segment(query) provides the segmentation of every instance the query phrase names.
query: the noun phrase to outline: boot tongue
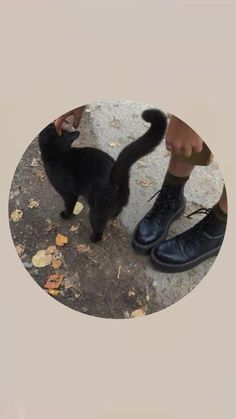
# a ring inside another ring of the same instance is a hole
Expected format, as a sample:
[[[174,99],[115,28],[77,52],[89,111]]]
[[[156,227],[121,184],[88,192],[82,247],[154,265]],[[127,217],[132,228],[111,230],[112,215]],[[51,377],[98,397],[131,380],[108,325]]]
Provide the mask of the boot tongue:
[[[163,185],[161,189],[156,192],[149,200],[148,202],[156,196],[157,196],[157,198],[153,206],[147,215],[146,218],[150,218],[158,216],[159,223],[162,224],[163,222],[163,218],[168,217],[169,215],[169,210],[170,210],[174,207],[176,202],[183,194],[183,185]]]

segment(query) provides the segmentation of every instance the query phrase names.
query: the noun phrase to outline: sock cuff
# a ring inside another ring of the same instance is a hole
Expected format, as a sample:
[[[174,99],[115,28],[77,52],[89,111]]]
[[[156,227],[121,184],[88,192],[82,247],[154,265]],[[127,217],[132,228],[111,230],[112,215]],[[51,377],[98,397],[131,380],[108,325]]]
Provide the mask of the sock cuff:
[[[168,186],[173,186],[180,185],[178,186],[184,185],[188,181],[190,176],[184,177],[178,177],[168,172],[167,172],[165,177],[164,180],[163,185]]]

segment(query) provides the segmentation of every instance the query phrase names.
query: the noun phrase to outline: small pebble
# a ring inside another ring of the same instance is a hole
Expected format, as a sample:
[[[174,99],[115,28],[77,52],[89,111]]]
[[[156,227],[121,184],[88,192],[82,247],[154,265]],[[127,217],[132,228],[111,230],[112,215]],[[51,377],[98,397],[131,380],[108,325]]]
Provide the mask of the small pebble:
[[[23,262],[24,267],[27,269],[29,269],[33,267],[33,264],[28,262]]]

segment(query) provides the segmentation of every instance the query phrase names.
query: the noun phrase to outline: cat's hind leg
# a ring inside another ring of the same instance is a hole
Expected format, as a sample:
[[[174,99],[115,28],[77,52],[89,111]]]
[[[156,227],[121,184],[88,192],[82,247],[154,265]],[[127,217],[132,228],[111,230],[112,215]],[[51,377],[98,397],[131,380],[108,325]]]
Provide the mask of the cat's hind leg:
[[[101,240],[108,221],[107,217],[106,217],[102,214],[97,213],[95,210],[91,209],[90,210],[89,215],[91,226],[93,231],[91,237],[91,241],[93,242],[97,242]]]
[[[63,197],[64,202],[65,206],[65,210],[63,210],[60,214],[61,218],[65,219],[69,219],[73,214],[73,212],[75,205],[77,201],[77,196],[76,196],[72,194],[64,194]]]

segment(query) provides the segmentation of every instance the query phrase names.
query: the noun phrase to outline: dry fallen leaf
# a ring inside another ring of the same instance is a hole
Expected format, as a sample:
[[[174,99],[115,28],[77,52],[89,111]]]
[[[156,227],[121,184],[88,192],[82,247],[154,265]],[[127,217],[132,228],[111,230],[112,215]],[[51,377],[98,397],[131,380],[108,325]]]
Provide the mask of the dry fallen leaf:
[[[139,185],[143,187],[145,187],[149,186],[151,182],[149,181],[151,180],[146,179],[144,180],[142,180],[138,182]]]
[[[109,126],[111,126],[111,127],[119,129],[121,127],[121,123],[120,120],[115,117],[113,117],[113,119],[110,123],[109,121]]]
[[[63,257],[61,252],[58,250],[56,250],[54,254],[53,253],[52,258],[55,260],[62,259],[62,257]]]
[[[76,225],[72,225],[70,229],[71,232],[76,232],[78,229],[80,225],[80,223]]]
[[[140,160],[137,164],[139,168],[142,167],[146,167],[148,166],[144,163],[146,162],[141,161]]]
[[[56,246],[53,245],[49,246],[46,250],[46,254],[54,254],[55,253],[57,249],[56,250]]]
[[[145,309],[146,308],[139,308],[141,309],[137,309],[132,312],[131,313],[131,318],[140,317],[145,315],[146,314]]]
[[[9,198],[10,200],[17,196],[19,193],[20,192],[19,189],[15,191],[10,191],[10,195]]]
[[[109,222],[110,226],[115,227],[113,228],[118,228],[120,224],[118,219],[113,219],[115,220],[112,220]]]
[[[54,290],[59,288],[63,280],[64,276],[64,275],[55,273],[57,274],[53,274],[49,275],[49,276],[45,284],[44,283],[44,288],[50,289],[54,289]]]
[[[62,260],[58,259],[52,259],[52,265],[54,269],[58,269],[60,268],[62,264]]]
[[[15,209],[11,214],[11,218],[13,222],[18,222],[23,216],[23,211],[22,211],[19,209]]]
[[[39,268],[44,267],[50,265],[52,260],[52,256],[51,254],[47,254],[46,251],[46,250],[41,249],[43,250],[40,250],[33,256],[31,260],[34,266]]]
[[[40,171],[37,171],[36,174],[36,180],[39,181],[44,182],[46,179],[46,177],[44,173]]]
[[[47,290],[48,294],[49,294],[53,296],[56,296],[60,294],[60,291],[57,289],[49,289]]]
[[[114,148],[120,145],[118,142],[114,141],[110,143],[109,144],[110,147]]]
[[[61,267],[62,263],[63,256],[61,252],[60,251],[56,249],[52,256],[52,265],[54,269],[59,269]]]
[[[31,163],[31,167],[37,167],[39,164],[39,160],[37,158],[33,158],[32,162]]]
[[[59,246],[63,246],[67,244],[68,242],[68,238],[65,236],[59,233],[58,233],[56,237],[56,244]]]
[[[85,244],[79,244],[77,247],[77,251],[80,253],[91,252],[91,250],[90,246],[89,246]]]
[[[57,225],[52,223],[51,219],[47,218],[46,220],[47,226],[46,231],[47,229],[47,233],[48,232],[52,231],[56,229]]]
[[[83,209],[84,207],[82,203],[78,202],[77,201],[73,211],[73,214],[76,215],[80,214],[80,213]]]
[[[28,204],[28,208],[32,209],[40,207],[39,206],[39,201],[37,201],[34,199],[30,199]]]
[[[135,291],[131,290],[128,291],[128,296],[130,297],[135,295]]]
[[[19,244],[15,246],[17,252],[20,257],[24,252],[25,248],[25,246],[21,244],[20,244]]]

